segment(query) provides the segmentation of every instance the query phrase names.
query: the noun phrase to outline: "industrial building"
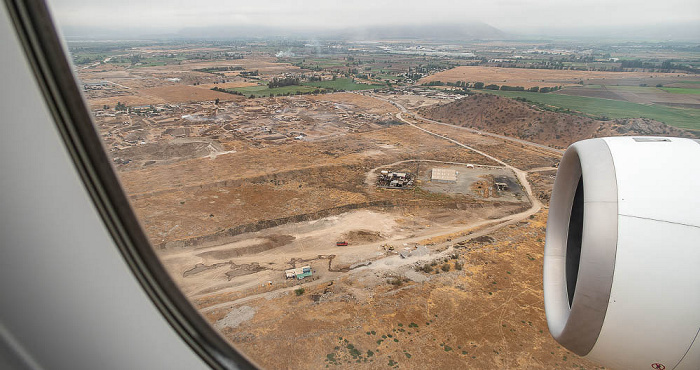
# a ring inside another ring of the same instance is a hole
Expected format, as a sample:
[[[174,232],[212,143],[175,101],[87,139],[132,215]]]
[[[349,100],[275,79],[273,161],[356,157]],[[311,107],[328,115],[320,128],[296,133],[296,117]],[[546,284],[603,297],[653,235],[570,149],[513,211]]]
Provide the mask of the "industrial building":
[[[436,182],[457,182],[457,171],[453,169],[439,168],[433,168],[431,172],[431,181]]]
[[[377,186],[381,187],[390,188],[404,188],[411,187],[414,182],[414,177],[411,173],[403,172],[391,172],[383,170],[378,177],[377,182]]]
[[[497,190],[501,191],[505,191],[508,190],[508,184],[506,183],[497,182],[493,185],[495,186]]]

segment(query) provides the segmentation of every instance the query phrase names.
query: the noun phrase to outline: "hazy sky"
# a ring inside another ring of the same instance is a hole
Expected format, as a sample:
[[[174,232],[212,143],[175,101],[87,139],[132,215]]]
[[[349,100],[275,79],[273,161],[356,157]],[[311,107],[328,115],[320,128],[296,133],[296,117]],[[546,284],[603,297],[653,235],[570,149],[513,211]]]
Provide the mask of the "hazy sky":
[[[383,24],[429,23],[438,22],[456,22],[474,20],[483,22],[506,31],[525,31],[533,26],[539,28],[558,28],[600,26],[619,26],[693,21],[700,19],[700,0],[452,0],[412,0],[396,1],[374,0],[312,0],[308,1],[292,0],[257,1],[203,0],[191,1],[169,0],[48,0],[61,26],[82,27],[104,27],[111,28],[132,27],[174,32],[184,27],[245,25],[259,25],[304,28],[339,28]]]

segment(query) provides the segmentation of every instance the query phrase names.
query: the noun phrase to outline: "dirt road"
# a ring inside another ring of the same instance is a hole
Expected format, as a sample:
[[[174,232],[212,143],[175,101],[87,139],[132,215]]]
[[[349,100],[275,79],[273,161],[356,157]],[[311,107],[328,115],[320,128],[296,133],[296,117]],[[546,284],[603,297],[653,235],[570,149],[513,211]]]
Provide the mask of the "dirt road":
[[[259,263],[266,267],[263,280],[274,280],[291,258],[304,258],[310,261],[317,259],[322,255],[339,254],[336,259],[346,265],[362,262],[371,262],[371,265],[350,269],[349,274],[369,274],[377,278],[388,272],[401,274],[419,264],[428,263],[454,252],[454,245],[495,232],[509,225],[515,224],[527,219],[542,209],[543,205],[533,194],[532,187],[527,178],[528,172],[515,167],[488,153],[474,148],[450,137],[433,132],[418,125],[416,119],[404,118],[409,111],[399,103],[390,102],[400,110],[395,116],[410,127],[454,144],[490,159],[513,172],[523,189],[531,206],[522,212],[491,219],[472,220],[462,225],[432,225],[431,232],[414,233],[402,229],[391,215],[369,215],[365,210],[316,221],[279,226],[266,232],[295,236],[294,242],[266,253],[236,257],[234,261],[237,265]],[[200,276],[202,286],[191,285],[190,293],[195,297],[206,297],[214,290],[219,294],[256,286],[262,275],[248,275],[214,284],[210,279],[224,271],[213,270]],[[337,247],[307,248],[316,245],[323,246],[326,239],[334,240],[349,231],[362,229],[369,218],[373,218],[373,224],[380,225],[383,240],[355,245],[351,249],[340,251]],[[298,287],[281,286],[269,292],[257,292],[245,297],[238,296],[230,300],[220,301],[202,308],[202,312],[210,312],[231,307],[262,298],[271,298],[288,293]],[[430,254],[404,258],[380,253],[383,244],[406,245],[419,243],[431,239],[436,241],[429,246]],[[304,283],[304,286],[311,287],[337,279],[347,273],[327,270],[317,262],[315,268],[321,268],[323,273],[318,280]],[[180,253],[193,253],[203,257],[202,252],[229,249],[235,246],[223,245],[206,250],[184,251],[169,255],[166,259],[173,263],[186,260],[191,261],[192,256],[185,256]],[[381,167],[369,170],[364,184],[372,188],[373,174]],[[258,238],[265,238],[265,232],[255,233]],[[391,164],[396,165],[417,160],[406,160]],[[200,260],[207,265],[215,260]],[[549,168],[537,168],[533,171],[551,170]],[[236,289],[230,286],[235,281]]]
[[[524,219],[537,212],[542,208],[542,204],[533,194],[531,186],[527,178],[527,172],[512,166],[493,156],[450,138],[433,132],[423,128],[408,120],[403,117],[403,113],[409,113],[405,107],[398,103],[372,95],[369,95],[375,98],[389,102],[401,110],[395,116],[403,122],[419,130],[434,136],[451,142],[457,145],[486,157],[496,162],[513,171],[516,175],[520,183],[526,191],[527,196],[530,201],[532,206],[528,211],[520,213],[511,221],[516,222]],[[561,151],[542,145],[494,134],[491,135],[509,140],[559,152]],[[431,122],[452,127],[459,127],[431,120],[426,120]],[[502,220],[512,217],[506,216]]]
[[[353,272],[382,269],[395,269],[429,261],[448,254],[453,250],[453,245],[492,233],[502,228],[522,221],[537,213],[544,206],[533,194],[531,186],[527,178],[527,172],[512,166],[491,155],[450,138],[430,131],[421,127],[406,119],[401,115],[407,111],[401,104],[393,103],[402,111],[395,115],[400,120],[414,128],[436,137],[444,139],[464,148],[484,156],[498,163],[514,172],[525,191],[531,205],[529,209],[519,213],[505,216],[495,220],[486,220],[457,228],[449,231],[455,232],[478,228],[492,224],[474,233],[459,237],[455,237],[432,246],[431,250],[442,251],[437,254],[430,254],[426,256],[403,258],[396,256],[385,257],[374,260],[371,265],[352,270]],[[237,305],[254,299],[271,297],[277,294],[288,292],[297,287],[289,287],[264,293],[257,294],[227,302],[223,302],[201,310],[205,312]],[[449,235],[446,229],[433,235],[423,235],[422,236],[401,240],[405,242],[416,242],[431,236]],[[318,280],[307,285],[315,285],[327,282],[336,278],[339,273],[330,273]],[[372,178],[371,174],[379,168],[374,168],[368,175],[365,181],[369,186]],[[365,247],[376,248],[380,243],[371,243]],[[398,164],[409,161],[402,161],[394,164]]]
[[[515,143],[522,144],[562,154],[564,153],[564,151],[541,144],[497,134],[481,130],[465,127],[455,125],[437,121],[423,117],[414,112],[410,112],[405,107],[398,103],[388,99],[383,98],[373,94],[365,94],[368,96],[390,103],[398,108],[403,113],[407,113],[414,119],[424,121],[430,123],[442,125],[464,130],[477,134],[507,140]]]

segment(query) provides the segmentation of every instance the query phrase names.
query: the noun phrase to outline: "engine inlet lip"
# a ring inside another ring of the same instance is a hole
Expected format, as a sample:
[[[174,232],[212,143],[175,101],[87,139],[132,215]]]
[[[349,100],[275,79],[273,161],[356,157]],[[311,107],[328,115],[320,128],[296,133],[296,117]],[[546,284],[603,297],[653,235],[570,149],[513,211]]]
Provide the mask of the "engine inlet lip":
[[[604,139],[591,139],[579,142],[569,147],[561,160],[550,203],[545,246],[543,273],[545,309],[550,332],[557,341],[576,354],[584,356],[592,350],[601,332],[611,292],[617,246],[618,218],[617,206],[618,192],[613,157]],[[578,273],[571,277],[571,263],[567,280],[567,248],[570,244],[569,233],[576,230],[576,226],[570,227],[575,194],[581,179],[583,188],[582,201],[584,206],[580,245],[581,254],[578,263]],[[575,279],[575,290],[570,298],[569,291],[571,279]]]

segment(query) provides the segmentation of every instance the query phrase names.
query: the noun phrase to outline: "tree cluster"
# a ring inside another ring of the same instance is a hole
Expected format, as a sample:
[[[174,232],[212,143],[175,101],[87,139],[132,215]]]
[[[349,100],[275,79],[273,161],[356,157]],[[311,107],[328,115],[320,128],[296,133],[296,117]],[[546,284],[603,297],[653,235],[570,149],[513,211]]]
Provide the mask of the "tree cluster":
[[[232,71],[240,71],[244,70],[244,68],[240,66],[223,66],[219,67],[213,67],[197,69],[194,69],[194,71],[209,73],[217,72]]]
[[[257,70],[253,71],[242,71],[238,74],[241,76],[257,76],[259,75],[259,71]]]
[[[268,83],[268,87],[271,88],[281,87],[288,86],[299,85],[300,83],[300,78],[290,77],[279,78],[275,77]]]
[[[212,87],[211,90],[235,95],[239,95],[243,96],[243,93],[240,92],[235,90],[230,90],[222,88],[216,87]]]

